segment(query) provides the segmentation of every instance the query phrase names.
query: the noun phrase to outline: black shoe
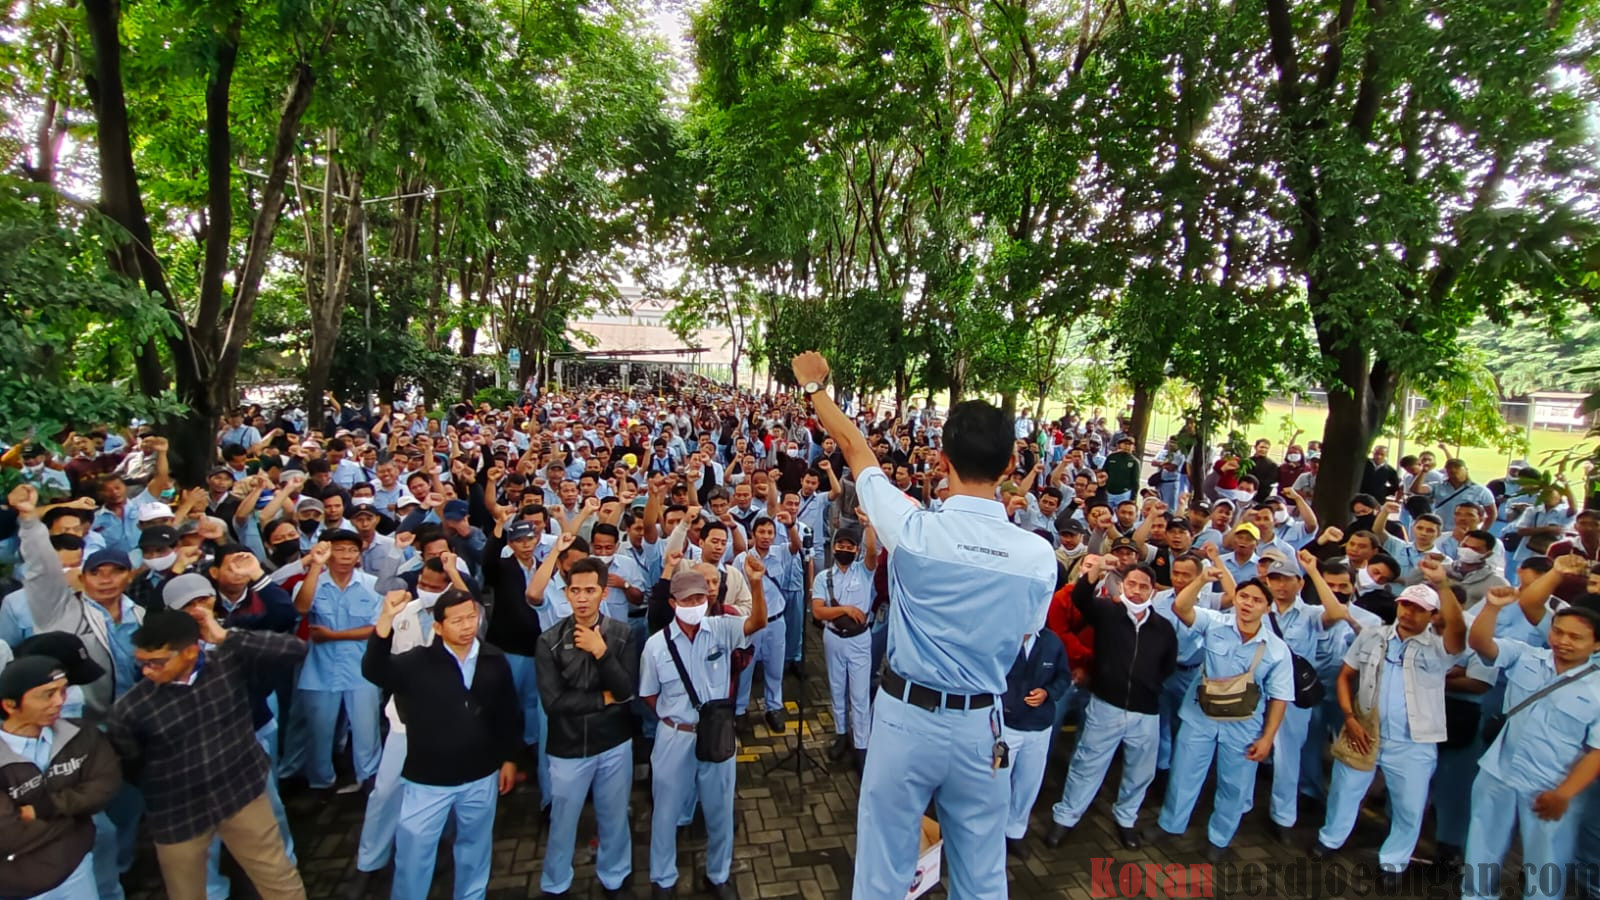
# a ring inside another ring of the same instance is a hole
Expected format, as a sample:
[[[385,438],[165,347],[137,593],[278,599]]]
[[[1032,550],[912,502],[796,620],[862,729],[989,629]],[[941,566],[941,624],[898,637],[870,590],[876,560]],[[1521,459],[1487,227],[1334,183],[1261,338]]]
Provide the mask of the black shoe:
[[[1269,821],[1268,830],[1273,839],[1281,843],[1290,844],[1291,840],[1290,826],[1283,825],[1274,821]]]
[[[541,900],[550,900],[550,898],[561,898],[569,896],[568,892],[558,892],[543,891],[540,895]]]
[[[1023,861],[1028,856],[1023,839],[1015,839],[1007,837],[1006,842],[1007,854]]]
[[[1319,840],[1314,842],[1308,850],[1306,855],[1311,859],[1319,861],[1324,860],[1335,854],[1338,851],[1321,844]]]
[[[1142,834],[1137,827],[1126,827],[1118,826],[1118,832],[1119,840],[1124,848],[1130,850],[1140,850],[1144,843]]]
[[[1380,893],[1391,894],[1396,893],[1401,886],[1403,878],[1403,872],[1379,871],[1376,881],[1376,888]]]
[[[1206,860],[1214,865],[1219,864],[1226,860],[1229,855],[1230,851],[1228,847],[1219,847],[1208,842],[1205,852],[1205,856]]]
[[[765,717],[765,722],[770,732],[774,734],[781,734],[786,732],[786,717],[784,711],[780,709],[776,709],[766,712]]]
[[[1073,829],[1053,822],[1045,838],[1045,844],[1048,848],[1055,849],[1060,847],[1070,835]]]
[[[717,900],[739,900],[739,894],[730,877],[728,881],[719,884],[712,882],[707,876],[703,883],[706,892]]]
[[[848,734],[842,734],[837,736],[835,740],[826,753],[827,757],[830,761],[839,762],[851,750],[852,746],[850,738]]]
[[[1436,844],[1435,865],[1443,869],[1454,869],[1460,867],[1462,860],[1462,849],[1455,845],[1441,842]]]
[[[1167,785],[1170,772],[1168,769],[1158,769],[1146,792],[1147,795],[1163,796]]]
[[[677,897],[676,887],[665,887],[652,883],[651,896],[652,900],[669,900]]]
[[[606,898],[622,898],[630,896],[630,895],[623,886],[616,889],[605,888],[602,884],[602,896]]]
[[[369,889],[376,873],[364,871],[358,869],[345,888],[344,895],[348,900],[364,900],[368,895]]]

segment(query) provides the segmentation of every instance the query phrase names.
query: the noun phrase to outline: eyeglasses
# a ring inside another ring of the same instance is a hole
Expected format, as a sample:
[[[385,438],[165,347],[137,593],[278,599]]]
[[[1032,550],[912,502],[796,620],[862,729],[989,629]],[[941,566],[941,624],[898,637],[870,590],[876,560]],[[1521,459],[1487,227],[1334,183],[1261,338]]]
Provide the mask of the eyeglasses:
[[[170,654],[159,658],[149,658],[141,660],[136,660],[137,667],[142,671],[164,668],[177,657],[177,654]]]

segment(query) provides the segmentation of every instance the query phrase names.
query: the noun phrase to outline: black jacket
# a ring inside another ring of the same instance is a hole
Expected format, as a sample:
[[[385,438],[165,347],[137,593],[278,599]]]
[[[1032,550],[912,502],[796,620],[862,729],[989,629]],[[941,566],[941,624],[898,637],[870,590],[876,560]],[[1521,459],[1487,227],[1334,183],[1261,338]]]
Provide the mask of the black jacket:
[[[1041,731],[1053,726],[1056,703],[1072,685],[1072,675],[1065,649],[1059,637],[1045,628],[1035,636],[1031,654],[1025,655],[1020,651],[1007,676],[1007,689],[1004,699],[1004,719],[1007,727],[1022,731]],[[1042,687],[1048,695],[1047,701],[1037,707],[1027,705],[1024,698],[1034,690]]]
[[[596,625],[608,649],[600,659],[574,645],[576,622],[569,614],[540,636],[535,661],[540,697],[548,722],[547,754],[561,758],[588,758],[615,747],[632,738],[635,720],[626,701],[635,696],[638,682],[640,647],[634,645],[632,630],[626,622],[602,616]],[[603,695],[608,690],[616,702],[606,705]]]
[[[28,898],[52,889],[64,882],[93,848],[95,831],[91,816],[107,807],[122,785],[119,759],[110,744],[96,728],[63,718],[56,723],[49,769],[45,773],[0,741],[0,899]],[[18,811],[21,806],[33,806],[37,818],[24,823]]]
[[[389,637],[370,636],[361,669],[368,681],[393,694],[399,714],[407,726],[408,744],[402,777],[423,785],[460,786],[494,773],[506,762],[515,760],[522,752],[523,717],[508,664],[499,649],[481,642],[471,689],[463,685],[459,663],[442,641],[392,656],[392,631]]]
[[[1176,668],[1178,644],[1175,627],[1151,608],[1142,626],[1136,628],[1121,603],[1096,596],[1095,586],[1085,577],[1079,577],[1072,593],[1072,601],[1094,630],[1094,651],[1091,685],[1093,695],[1118,708],[1145,714],[1159,713],[1159,700],[1165,680]]]
[[[514,557],[502,557],[503,538],[491,535],[484,549],[483,570],[486,585],[493,591],[493,602],[487,634],[488,640],[504,652],[531,657],[536,655],[540,628],[536,611],[526,601],[525,595],[527,579],[520,565]]]

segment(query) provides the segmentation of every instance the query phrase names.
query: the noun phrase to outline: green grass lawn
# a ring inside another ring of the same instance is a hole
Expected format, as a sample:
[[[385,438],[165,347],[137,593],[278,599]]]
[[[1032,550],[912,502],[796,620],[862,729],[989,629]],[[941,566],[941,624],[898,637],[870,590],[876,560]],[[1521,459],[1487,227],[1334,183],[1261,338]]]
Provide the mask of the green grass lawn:
[[[1300,442],[1322,439],[1327,412],[1324,406],[1273,401],[1267,403],[1265,411],[1256,424],[1244,429],[1248,439],[1267,438],[1272,440],[1279,456],[1286,437],[1285,422],[1292,419],[1293,427],[1303,429]],[[1469,447],[1463,446],[1460,455],[1477,481],[1484,482],[1503,475],[1511,458],[1491,448]],[[1532,432],[1532,453],[1524,457],[1537,467],[1549,452],[1566,450],[1583,440],[1583,432],[1576,429],[1570,433],[1540,429]],[[1175,418],[1158,414],[1152,423],[1151,437],[1156,440],[1170,433],[1182,423]],[[1390,445],[1391,461],[1398,461],[1399,442],[1393,439],[1380,439]],[[1426,449],[1409,440],[1405,446],[1405,453],[1416,453]]]

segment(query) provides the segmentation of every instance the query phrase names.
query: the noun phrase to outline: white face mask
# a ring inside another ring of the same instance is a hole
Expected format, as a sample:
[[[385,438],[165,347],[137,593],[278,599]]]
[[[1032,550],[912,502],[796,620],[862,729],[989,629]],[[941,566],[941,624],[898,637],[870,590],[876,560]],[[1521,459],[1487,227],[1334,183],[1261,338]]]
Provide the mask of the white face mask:
[[[675,609],[676,616],[681,623],[693,627],[699,626],[707,614],[709,603],[704,602],[694,606],[680,606]]]
[[[154,571],[161,572],[169,571],[175,564],[177,557],[175,553],[164,556],[154,558],[146,557],[145,561],[146,567]]]
[[[418,599],[422,601],[423,605],[430,610],[445,591],[427,591],[418,589],[416,593]]]
[[[1301,461],[1302,455],[1298,453],[1290,453],[1285,456],[1286,462],[1296,463]]]
[[[1363,593],[1374,590],[1380,587],[1366,569],[1362,569],[1357,572],[1357,585],[1359,589]]]
[[[1150,608],[1153,602],[1148,600],[1141,603],[1134,601],[1124,593],[1119,599],[1132,617],[1137,618],[1143,615]]]
[[[41,464],[24,466],[23,471],[31,475],[38,475],[44,470],[45,466],[42,462]]]
[[[1288,519],[1288,514],[1286,510],[1280,510],[1282,509],[1273,511],[1273,520],[1275,524],[1282,525],[1286,523]]]
[[[592,555],[592,558],[599,560],[609,565],[611,564],[614,559],[614,555]]]
[[[1484,555],[1480,552],[1474,549],[1463,547],[1459,547],[1457,555],[1458,562],[1468,565],[1474,565],[1484,561]]]

